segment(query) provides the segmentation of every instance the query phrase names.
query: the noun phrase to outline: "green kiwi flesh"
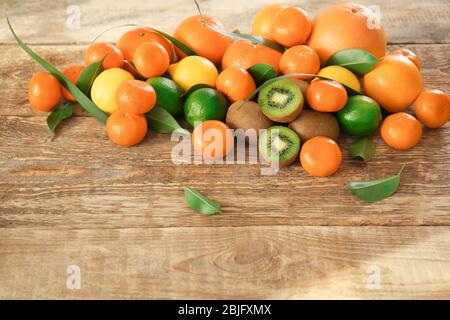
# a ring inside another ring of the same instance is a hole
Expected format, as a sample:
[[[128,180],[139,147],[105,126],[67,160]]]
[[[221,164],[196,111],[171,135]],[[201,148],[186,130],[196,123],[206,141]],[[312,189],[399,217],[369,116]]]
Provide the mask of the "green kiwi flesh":
[[[288,123],[296,119],[303,109],[304,101],[303,95],[298,85],[296,85],[291,79],[282,79],[266,85],[260,92],[258,98],[258,102],[261,107],[262,111],[267,117],[273,121],[281,123]]]
[[[285,167],[290,165],[297,159],[300,149],[300,139],[294,131],[284,126],[273,126],[261,134],[258,145],[259,152],[262,158],[269,162],[278,162],[280,167]]]

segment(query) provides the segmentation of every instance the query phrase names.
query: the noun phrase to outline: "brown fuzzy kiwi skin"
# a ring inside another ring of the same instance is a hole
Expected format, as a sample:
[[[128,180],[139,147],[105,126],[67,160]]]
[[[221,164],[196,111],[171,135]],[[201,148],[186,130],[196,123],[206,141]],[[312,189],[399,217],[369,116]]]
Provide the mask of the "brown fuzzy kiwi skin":
[[[332,115],[328,113],[319,112],[311,110],[304,110],[298,118],[289,124],[289,128],[293,130],[299,135],[301,140],[303,143],[312,138],[318,136],[324,136],[329,138],[335,141],[338,141],[340,133],[339,129],[339,125],[337,119]]]
[[[255,129],[259,135],[260,129],[267,129],[272,126],[273,126],[273,122],[263,114],[259,105],[253,101],[249,101],[244,104],[243,105],[243,101],[237,101],[230,106],[227,113],[226,119],[226,123],[230,128],[235,129],[241,129],[245,131],[249,129]],[[246,138],[247,142],[250,141]]]
[[[293,78],[291,79],[289,79],[297,85],[302,93],[302,94],[304,98],[305,99],[307,92],[308,89],[310,85],[308,82],[301,80]]]

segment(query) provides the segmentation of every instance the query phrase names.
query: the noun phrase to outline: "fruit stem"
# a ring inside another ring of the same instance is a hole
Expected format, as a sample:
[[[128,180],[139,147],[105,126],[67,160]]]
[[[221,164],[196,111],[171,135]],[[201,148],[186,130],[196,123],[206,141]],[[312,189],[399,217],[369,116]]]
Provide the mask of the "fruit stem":
[[[198,11],[201,18],[202,19],[203,19],[203,15],[199,4],[197,1],[198,0],[194,0],[194,2],[196,6]]]

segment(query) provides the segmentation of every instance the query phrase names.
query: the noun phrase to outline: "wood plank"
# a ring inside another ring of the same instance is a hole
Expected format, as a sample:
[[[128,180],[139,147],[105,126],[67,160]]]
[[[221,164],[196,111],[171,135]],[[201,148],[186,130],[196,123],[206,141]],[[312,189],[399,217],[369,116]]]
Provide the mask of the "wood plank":
[[[7,11],[19,35],[26,35],[26,40],[32,43],[88,43],[99,34],[108,28],[132,23],[149,26],[169,32],[173,32],[183,18],[198,13],[192,1],[178,0],[145,2],[134,0],[119,2],[112,0],[99,1],[87,0],[71,3],[55,1],[38,1],[26,2],[15,0],[6,0],[2,8],[2,14]],[[359,0],[356,2],[370,6],[375,5],[380,7],[382,18],[390,43],[450,43],[450,36],[448,32],[450,28],[450,9],[446,0],[432,0],[428,1],[380,0],[376,2],[369,0]],[[251,28],[251,22],[256,12],[265,5],[272,4],[273,0],[248,1],[232,0],[223,1],[219,0],[200,1],[203,12],[220,17],[228,29],[238,28],[244,32],[249,32]],[[75,5],[80,9],[81,21],[80,29],[70,29],[65,25],[71,13],[66,12],[68,5]],[[303,0],[300,5],[313,16],[331,4],[331,1]],[[0,43],[11,43],[13,40],[5,24],[1,24],[0,29]],[[112,30],[102,39],[115,42],[124,30]],[[292,0],[286,0],[282,3],[294,5],[299,5],[298,1]]]
[[[241,228],[195,228],[80,230],[54,230],[2,229],[0,235],[0,298],[5,299],[117,299],[121,298],[146,299],[317,299],[339,298],[450,299],[450,227],[359,227],[278,227]],[[78,265],[81,271],[81,290],[68,290],[66,286],[68,265]],[[372,280],[373,270],[380,270],[380,286],[377,290]]]
[[[0,124],[0,227],[11,228],[19,227],[97,228],[183,226],[235,226],[284,224],[291,225],[450,225],[450,190],[449,125],[439,130],[425,130],[422,142],[412,150],[401,152],[390,149],[377,137],[377,153],[373,160],[367,164],[348,158],[349,137],[342,139],[344,164],[336,175],[330,178],[314,178],[307,175],[298,163],[280,171],[276,176],[262,176],[260,165],[177,165],[171,162],[171,151],[177,142],[171,142],[169,136],[151,133],[143,143],[132,148],[123,148],[113,145],[105,135],[104,128],[94,118],[80,117],[72,118],[63,125],[54,140],[47,131],[44,117],[1,116]],[[350,194],[344,186],[350,181],[392,175],[400,169],[402,162],[407,166],[398,194],[380,203],[372,204],[364,203]],[[223,215],[211,218],[198,215],[185,204],[182,189],[185,184],[196,187],[223,205]]]
[[[0,115],[17,115],[26,116],[43,115],[43,114],[33,110],[29,106],[27,94],[29,78],[35,73],[43,69],[16,45],[0,45],[0,94],[2,105],[0,108]],[[450,45],[412,45],[400,46],[390,46],[390,51],[401,47],[405,47],[409,48],[418,54],[421,58],[423,63],[422,73],[426,89],[440,89],[446,92],[450,92],[450,84],[448,80],[450,75],[448,66],[450,65],[450,56],[447,54],[450,50]],[[43,57],[47,59],[58,68],[63,69],[70,64],[82,62],[83,53],[87,46],[76,45],[66,46],[53,46],[34,46],[33,48]]]

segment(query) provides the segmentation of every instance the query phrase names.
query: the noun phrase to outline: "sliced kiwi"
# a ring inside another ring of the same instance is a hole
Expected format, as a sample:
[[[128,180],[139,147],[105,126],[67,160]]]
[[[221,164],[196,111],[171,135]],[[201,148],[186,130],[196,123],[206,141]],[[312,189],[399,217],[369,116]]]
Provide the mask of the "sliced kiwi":
[[[300,137],[292,130],[283,126],[273,126],[262,133],[259,139],[258,147],[261,157],[270,162],[278,162],[280,167],[285,167],[290,165],[297,159],[300,149]]]
[[[288,123],[296,119],[303,109],[304,99],[301,91],[298,85],[289,79],[282,79],[267,85],[259,92],[258,102],[262,109],[262,111],[267,117],[273,121],[283,123]]]
[[[297,133],[303,143],[312,138],[319,136],[324,136],[334,140],[338,141],[340,133],[338,121],[332,114],[314,111],[312,110],[304,110],[297,119],[290,123],[289,127]]]

